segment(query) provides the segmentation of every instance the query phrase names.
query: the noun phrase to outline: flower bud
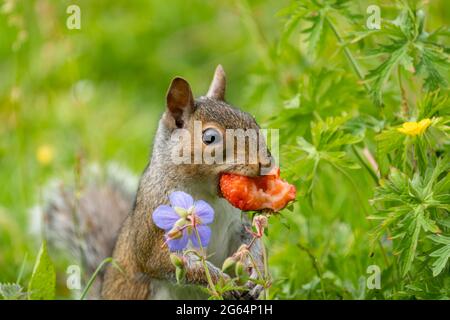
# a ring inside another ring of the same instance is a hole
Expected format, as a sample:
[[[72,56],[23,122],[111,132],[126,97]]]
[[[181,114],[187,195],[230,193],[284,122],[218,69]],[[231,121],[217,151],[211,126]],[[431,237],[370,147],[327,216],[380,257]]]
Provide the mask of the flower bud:
[[[177,227],[181,229],[183,227],[188,224],[188,222],[186,218],[181,218],[179,219],[175,222],[174,227]]]
[[[182,230],[178,227],[176,226],[170,230],[167,234],[167,236],[170,240],[177,239],[181,238],[183,234]]]
[[[244,244],[240,246],[234,255],[236,260],[241,260],[241,261],[245,259],[249,253],[248,245]]]
[[[228,270],[235,265],[236,262],[236,258],[232,256],[233,257],[228,257],[224,262],[222,267],[222,271],[224,272]]]
[[[176,280],[178,284],[182,283],[184,280],[186,274],[186,270],[183,268],[181,268],[177,267],[176,270]]]
[[[184,262],[182,258],[176,254],[174,254],[174,253],[170,255],[170,259],[172,263],[175,267],[183,269],[184,267]]]
[[[186,218],[188,214],[188,211],[186,209],[179,207],[175,207],[173,208],[176,213],[182,218]]]
[[[259,215],[253,218],[253,226],[255,227],[258,237],[262,237],[263,233],[264,235],[264,230],[268,225],[268,218],[264,215]]]
[[[236,262],[235,268],[235,272],[236,276],[240,278],[241,277],[243,276],[245,272],[244,269],[244,264],[242,262],[238,261],[239,262]]]

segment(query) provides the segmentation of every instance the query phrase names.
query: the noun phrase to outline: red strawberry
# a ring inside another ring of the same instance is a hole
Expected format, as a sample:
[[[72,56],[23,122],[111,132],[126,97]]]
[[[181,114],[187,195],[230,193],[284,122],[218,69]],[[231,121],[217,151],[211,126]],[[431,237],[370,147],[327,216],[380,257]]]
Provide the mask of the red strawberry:
[[[278,211],[282,209],[291,201],[295,199],[296,190],[294,186],[285,181],[280,178],[280,170],[276,169],[273,174],[254,178],[235,174],[226,173],[222,174],[220,181],[220,188],[223,195],[232,205],[244,211],[255,210],[270,209],[274,211]]]

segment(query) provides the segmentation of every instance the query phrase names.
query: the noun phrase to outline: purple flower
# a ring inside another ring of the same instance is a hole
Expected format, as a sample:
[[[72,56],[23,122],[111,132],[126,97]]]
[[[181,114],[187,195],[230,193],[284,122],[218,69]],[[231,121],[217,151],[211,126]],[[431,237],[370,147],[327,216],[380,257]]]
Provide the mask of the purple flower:
[[[198,234],[202,247],[207,247],[211,234],[211,229],[207,225],[212,223],[214,218],[214,210],[208,203],[202,200],[194,201],[191,195],[181,191],[174,191],[169,195],[170,205],[161,205],[157,207],[153,213],[153,220],[155,224],[166,232],[165,235],[166,241],[169,247],[170,251],[176,251],[185,249],[190,241],[195,248],[200,247],[197,235]]]

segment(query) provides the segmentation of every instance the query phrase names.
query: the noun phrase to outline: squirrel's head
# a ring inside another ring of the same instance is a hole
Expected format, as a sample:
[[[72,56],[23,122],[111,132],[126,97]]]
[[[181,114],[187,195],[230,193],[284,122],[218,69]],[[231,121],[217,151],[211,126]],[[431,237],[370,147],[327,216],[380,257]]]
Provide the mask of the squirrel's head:
[[[176,165],[178,173],[186,177],[199,178],[206,177],[219,178],[221,174],[226,172],[249,176],[257,176],[267,173],[273,164],[273,160],[267,148],[264,137],[253,116],[232,106],[225,101],[226,77],[223,69],[220,64],[216,69],[212,82],[206,95],[195,100],[190,86],[187,81],[179,77],[173,79],[168,90],[166,110],[162,118],[161,124],[164,128],[164,143],[160,143],[160,149],[165,148],[165,161],[169,161]]]

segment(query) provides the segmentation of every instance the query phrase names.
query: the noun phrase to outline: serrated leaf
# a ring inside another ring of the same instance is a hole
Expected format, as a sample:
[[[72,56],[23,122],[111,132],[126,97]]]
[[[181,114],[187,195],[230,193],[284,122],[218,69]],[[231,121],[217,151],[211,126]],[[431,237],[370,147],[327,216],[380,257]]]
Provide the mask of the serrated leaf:
[[[448,237],[441,235],[431,235],[427,237],[437,243],[448,245],[450,245],[450,237]]]
[[[15,283],[0,283],[0,296],[5,300],[16,300],[22,298],[25,294],[23,291],[23,289],[19,284]]]
[[[415,73],[416,69],[415,71],[413,56],[412,58],[409,54],[405,54],[403,57],[401,57],[399,61],[400,65],[402,65],[405,70],[411,73]]]
[[[399,47],[398,45],[390,47],[391,52],[387,59],[380,65],[376,68],[370,71],[364,80],[372,82],[371,93],[373,99],[376,105],[380,106],[383,104],[382,93],[383,88],[385,84],[389,78],[392,71],[395,67],[403,58],[407,51],[407,46],[403,44]]]
[[[424,217],[420,220],[422,227],[425,231],[427,231],[435,233],[440,233],[441,231],[437,225],[436,222],[428,218]]]
[[[422,54],[419,62],[417,68],[420,73],[425,75],[424,88],[429,91],[434,91],[441,87],[447,87],[448,83],[444,76],[441,73],[437,67],[450,67],[450,64],[448,55],[431,47],[424,47],[421,51]]]
[[[413,260],[414,260],[418,242],[421,228],[421,225],[416,221],[414,221],[410,226],[412,230],[412,234],[410,235],[405,236],[405,238],[409,242],[409,246],[406,250],[406,255],[405,253],[402,271],[402,275],[404,278],[411,268]]]
[[[40,250],[38,254],[31,278],[28,288],[28,298],[31,300],[49,300],[54,299],[55,295],[56,277],[54,266],[48,254],[46,242],[44,241],[41,246]]]
[[[436,276],[440,274],[443,270],[447,264],[447,263],[450,258],[450,244],[445,246],[444,246],[439,249],[436,250],[429,255],[432,257],[437,257],[437,258],[433,263],[432,268],[433,272],[433,276]]]
[[[405,135],[401,135],[396,129],[389,129],[382,132],[375,137],[375,139],[377,142],[377,150],[378,156],[383,156],[401,148],[405,139]]]
[[[302,33],[307,33],[308,35],[307,39],[308,43],[308,54],[312,57],[316,56],[315,55],[316,49],[323,33],[323,28],[325,17],[324,18],[324,14],[321,10],[317,12],[317,15],[312,17],[308,18],[312,23],[312,25],[308,28],[303,30]]]
[[[298,25],[300,20],[302,19],[305,13],[305,11],[304,11],[299,8],[298,8],[294,10],[294,11],[290,16],[284,25],[284,26],[279,43],[278,48],[278,54],[280,54],[284,48],[288,40],[292,33]]]

